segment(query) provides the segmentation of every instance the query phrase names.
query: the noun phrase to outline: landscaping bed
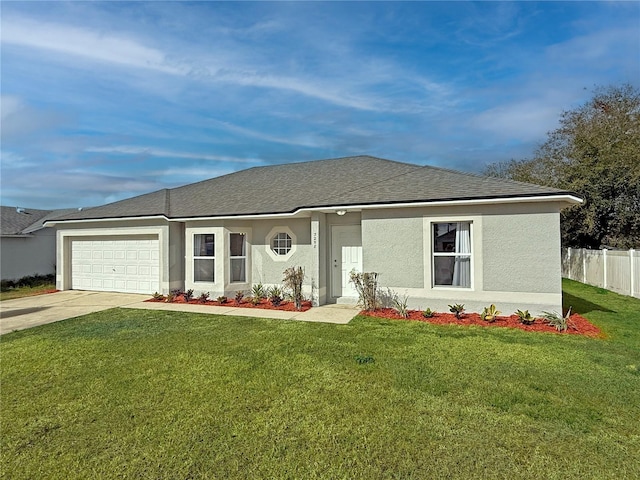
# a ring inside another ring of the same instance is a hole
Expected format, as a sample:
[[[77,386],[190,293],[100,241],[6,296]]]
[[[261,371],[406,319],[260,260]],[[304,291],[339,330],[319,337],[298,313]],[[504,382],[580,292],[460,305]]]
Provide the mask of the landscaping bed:
[[[553,326],[546,323],[544,319],[540,318],[536,318],[533,324],[527,325],[522,323],[517,315],[503,316],[497,316],[494,322],[484,321],[478,313],[467,313],[463,314],[461,319],[457,319],[453,313],[433,313],[432,317],[426,318],[420,310],[412,310],[408,311],[408,317],[404,317],[399,314],[392,308],[384,308],[373,311],[362,311],[360,314],[368,316],[388,319],[421,321],[433,324],[440,324],[475,325],[486,327],[501,327],[516,328],[527,331],[576,334],[592,337],[597,337],[602,336],[601,330],[579,314],[572,314],[569,318],[568,327],[566,331],[560,332]]]
[[[294,301],[282,301],[279,306],[273,305],[268,299],[263,299],[256,303],[255,303],[250,300],[242,300],[238,302],[234,300],[229,300],[225,302],[221,302],[212,300],[207,300],[203,301],[199,299],[186,300],[182,294],[174,298],[170,303],[174,303],[215,306],[242,308],[250,308],[274,310],[287,311],[298,311],[302,312],[307,311],[312,307],[312,301],[302,301],[302,306],[300,309],[296,309]],[[145,302],[167,302],[167,298],[151,298]]]

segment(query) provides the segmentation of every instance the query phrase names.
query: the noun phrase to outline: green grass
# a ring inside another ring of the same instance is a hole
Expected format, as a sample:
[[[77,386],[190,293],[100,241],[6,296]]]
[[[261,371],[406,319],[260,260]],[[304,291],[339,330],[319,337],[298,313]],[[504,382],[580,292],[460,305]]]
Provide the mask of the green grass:
[[[37,295],[41,294],[48,291],[55,290],[56,287],[55,284],[46,284],[32,287],[26,286],[19,287],[0,292],[0,301],[20,298]]]
[[[568,302],[607,332],[607,339],[461,326],[435,326],[418,322],[377,320],[361,317],[344,326],[246,318],[116,309],[2,336],[1,356],[2,478],[254,478],[403,479],[448,478],[615,479],[640,477],[640,301],[567,281],[564,285]]]

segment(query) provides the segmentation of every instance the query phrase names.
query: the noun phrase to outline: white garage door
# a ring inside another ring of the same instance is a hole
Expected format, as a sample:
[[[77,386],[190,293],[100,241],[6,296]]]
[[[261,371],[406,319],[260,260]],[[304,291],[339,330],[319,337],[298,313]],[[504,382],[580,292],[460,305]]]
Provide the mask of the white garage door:
[[[81,290],[109,291],[133,293],[153,293],[159,290],[159,242],[157,236],[147,235],[81,238],[72,240],[71,253],[71,288]]]

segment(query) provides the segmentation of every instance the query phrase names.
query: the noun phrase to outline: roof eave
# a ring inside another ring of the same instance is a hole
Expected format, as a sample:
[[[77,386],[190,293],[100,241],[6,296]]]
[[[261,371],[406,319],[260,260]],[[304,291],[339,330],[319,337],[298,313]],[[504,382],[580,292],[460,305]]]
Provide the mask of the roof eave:
[[[182,221],[214,219],[218,220],[227,219],[237,219],[291,217],[304,212],[310,212],[333,213],[338,210],[345,210],[358,211],[370,209],[396,208],[430,206],[467,205],[520,203],[547,202],[556,202],[565,203],[569,206],[583,203],[582,199],[571,193],[532,195],[524,196],[494,197],[461,199],[400,202],[345,204],[328,204],[324,206],[311,206],[301,207],[289,212],[277,212],[217,215],[213,216],[183,217],[171,218],[170,221]]]
[[[171,219],[164,215],[147,215],[143,216],[132,216],[110,217],[99,217],[80,219],[55,219],[44,222],[43,226],[48,227],[53,226],[61,224],[86,223],[100,221],[98,222],[112,221],[135,220],[160,219],[170,221]]]
[[[551,202],[565,203],[569,206],[583,203],[582,199],[571,193],[551,194],[475,198],[411,201],[386,202],[349,204],[329,204],[321,206],[304,206],[291,211],[215,215],[179,217],[172,218],[164,215],[128,216],[117,217],[55,220],[45,221],[44,226],[54,226],[60,224],[65,224],[115,221],[159,219],[171,222],[180,222],[198,220],[210,220],[268,218],[277,218],[299,216],[306,212],[332,213],[338,210],[344,210],[359,211],[363,210],[428,206],[475,205],[516,203]]]

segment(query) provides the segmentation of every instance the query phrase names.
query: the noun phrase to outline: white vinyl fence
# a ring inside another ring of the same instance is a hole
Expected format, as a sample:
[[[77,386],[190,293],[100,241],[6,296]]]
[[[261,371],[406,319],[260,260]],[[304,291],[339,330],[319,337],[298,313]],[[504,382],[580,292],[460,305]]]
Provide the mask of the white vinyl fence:
[[[623,251],[605,249],[601,250],[577,249],[568,248],[562,250],[562,271],[563,277],[610,290],[620,294],[633,296],[640,299],[640,251],[633,250]]]

